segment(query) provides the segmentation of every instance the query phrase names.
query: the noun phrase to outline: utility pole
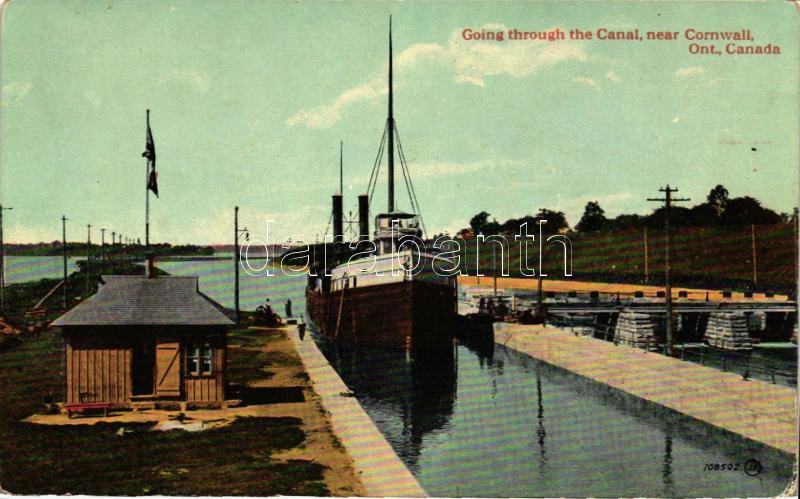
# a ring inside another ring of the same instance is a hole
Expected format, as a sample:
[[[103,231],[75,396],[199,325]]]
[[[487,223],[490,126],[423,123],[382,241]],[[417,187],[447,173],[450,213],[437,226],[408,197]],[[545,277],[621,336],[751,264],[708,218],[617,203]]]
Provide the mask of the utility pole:
[[[644,279],[645,283],[649,283],[649,269],[648,246],[648,242],[647,227],[643,227],[644,241]]]
[[[101,228],[101,246],[100,250],[101,268],[101,273],[102,275],[105,271],[105,228]]]
[[[751,223],[751,235],[752,257],[753,283],[754,287],[757,283],[757,263],[756,248],[756,244],[755,225]]]
[[[235,205],[234,230],[234,256],[235,278],[234,296],[235,318],[236,323],[239,324],[240,320],[240,283],[239,276],[240,256],[240,252],[238,240],[241,233],[244,233],[246,240],[249,238],[246,227],[240,230],[238,227],[238,217],[239,207]]]
[[[68,275],[67,262],[67,255],[66,232],[66,222],[68,219],[62,214],[62,238],[63,260],[63,284],[62,288],[63,292],[63,306],[66,311],[68,299],[67,296],[67,279]]]
[[[4,251],[3,228],[3,210],[12,210],[12,207],[5,207],[0,204],[0,313],[4,313],[4,292],[5,284]]]
[[[111,249],[110,251],[111,253],[112,265],[114,264],[114,260],[116,257],[115,245],[116,241],[116,232],[112,231],[111,235],[112,235]]]
[[[497,276],[496,272],[497,268],[496,263],[496,246],[493,245],[493,273],[492,271],[493,277],[493,294],[496,298],[497,294]]]
[[[546,220],[542,220],[538,220],[540,240],[539,247],[539,266],[537,280],[537,315],[544,318],[544,307],[543,302],[544,298],[543,293],[543,253],[544,249],[543,242],[544,244],[543,233],[543,224],[547,222]]]
[[[90,267],[91,245],[91,224],[87,224],[87,240],[86,263],[86,283],[85,296],[88,297],[90,289]]]
[[[796,206],[793,211],[794,215],[793,228],[793,237],[795,247],[793,252],[794,256],[795,282],[798,283],[798,289],[800,289],[800,242],[798,239],[798,229],[800,225],[799,214],[800,216],[800,210]],[[800,294],[796,293],[796,297],[800,296]]]
[[[666,309],[666,331],[667,351],[668,355],[672,355],[674,350],[673,311],[671,281],[670,246],[671,242],[670,235],[670,214],[672,203],[677,202],[689,201],[689,198],[673,198],[672,194],[679,191],[677,188],[673,189],[668,185],[664,188],[660,188],[659,191],[665,193],[665,198],[648,198],[647,201],[665,202],[665,287]]]

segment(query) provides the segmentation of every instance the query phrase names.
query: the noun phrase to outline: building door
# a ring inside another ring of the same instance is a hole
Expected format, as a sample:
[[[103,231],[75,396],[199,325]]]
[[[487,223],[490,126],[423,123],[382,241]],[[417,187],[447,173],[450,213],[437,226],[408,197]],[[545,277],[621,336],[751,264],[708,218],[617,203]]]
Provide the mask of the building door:
[[[149,395],[154,393],[155,355],[154,340],[151,336],[150,338],[138,338],[133,347],[132,364],[132,395]]]
[[[179,342],[171,340],[159,340],[156,349],[156,382],[155,391],[158,396],[179,396],[181,391],[181,351]]]

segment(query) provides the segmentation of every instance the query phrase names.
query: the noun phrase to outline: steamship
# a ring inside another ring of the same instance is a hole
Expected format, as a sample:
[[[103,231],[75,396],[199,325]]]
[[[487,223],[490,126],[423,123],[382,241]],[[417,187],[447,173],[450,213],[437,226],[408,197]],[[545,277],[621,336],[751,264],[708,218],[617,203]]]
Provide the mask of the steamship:
[[[339,257],[317,277],[310,278],[306,292],[307,315],[313,328],[319,333],[339,342],[407,349],[420,348],[427,350],[452,347],[452,334],[457,312],[457,285],[455,276],[440,275],[433,268],[452,268],[452,263],[443,255],[404,243],[404,239],[424,237],[420,213],[402,211],[396,208],[394,194],[395,138],[398,139],[398,157],[406,179],[408,174],[393,115],[392,33],[389,22],[388,118],[380,152],[386,143],[388,179],[388,210],[375,216],[373,237],[374,251],[361,258],[350,257],[342,251]],[[359,198],[359,231],[362,239],[368,238],[369,196],[363,193]],[[342,193],[333,196],[334,237],[343,235],[342,212]],[[412,186],[407,180],[413,211],[419,212]],[[382,164],[379,156],[376,166]]]

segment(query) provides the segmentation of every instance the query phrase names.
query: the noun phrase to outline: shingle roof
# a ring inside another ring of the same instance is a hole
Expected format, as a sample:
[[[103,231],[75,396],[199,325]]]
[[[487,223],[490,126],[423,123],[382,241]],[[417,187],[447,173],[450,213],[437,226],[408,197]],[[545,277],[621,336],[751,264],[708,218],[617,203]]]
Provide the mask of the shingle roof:
[[[222,307],[198,291],[197,277],[181,277],[169,276],[152,278],[137,276],[102,276],[103,282],[96,293],[51,323],[55,326],[101,325],[228,325],[235,324],[221,311]]]

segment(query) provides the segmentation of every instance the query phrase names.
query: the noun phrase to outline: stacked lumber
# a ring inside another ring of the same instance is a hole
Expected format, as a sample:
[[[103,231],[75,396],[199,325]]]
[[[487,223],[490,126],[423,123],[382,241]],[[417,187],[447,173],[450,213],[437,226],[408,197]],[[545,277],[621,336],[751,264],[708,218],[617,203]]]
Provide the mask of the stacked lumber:
[[[20,333],[20,331],[7,322],[0,316],[0,334],[7,335],[5,334],[12,335],[16,335]]]
[[[705,338],[709,345],[720,348],[732,350],[748,350],[752,349],[752,341],[749,335],[748,328],[748,319],[746,315],[742,313],[725,313],[718,312],[710,314],[708,324],[706,331]]]
[[[619,343],[640,348],[656,347],[657,343],[655,335],[656,331],[656,324],[652,317],[648,314],[634,312],[630,310],[625,310],[619,314],[615,331],[616,338]]]

